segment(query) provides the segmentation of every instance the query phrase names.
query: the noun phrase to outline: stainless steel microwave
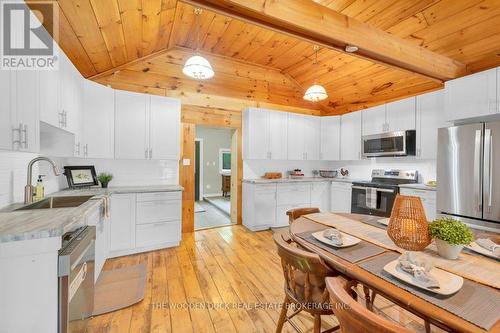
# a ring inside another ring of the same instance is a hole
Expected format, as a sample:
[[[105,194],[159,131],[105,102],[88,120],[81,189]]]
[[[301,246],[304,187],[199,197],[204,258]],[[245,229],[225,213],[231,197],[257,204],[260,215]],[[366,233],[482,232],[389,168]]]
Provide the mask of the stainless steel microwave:
[[[380,134],[363,136],[362,139],[362,154],[364,158],[377,157],[404,156],[414,156],[416,153],[416,130],[407,130],[405,131],[401,131],[385,133]]]

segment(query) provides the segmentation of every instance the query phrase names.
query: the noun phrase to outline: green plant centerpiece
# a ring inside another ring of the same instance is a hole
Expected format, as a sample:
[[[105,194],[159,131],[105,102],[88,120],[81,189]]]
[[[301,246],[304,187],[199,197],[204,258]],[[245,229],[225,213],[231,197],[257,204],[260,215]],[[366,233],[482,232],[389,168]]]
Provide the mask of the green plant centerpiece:
[[[97,176],[97,180],[101,183],[102,188],[106,188],[108,187],[108,183],[113,179],[113,175],[110,173],[101,173]]]
[[[443,257],[449,259],[457,259],[464,245],[467,245],[471,243],[473,239],[473,234],[467,225],[459,221],[452,218],[440,218],[429,224],[429,235],[436,240],[436,245],[438,250],[438,254]]]

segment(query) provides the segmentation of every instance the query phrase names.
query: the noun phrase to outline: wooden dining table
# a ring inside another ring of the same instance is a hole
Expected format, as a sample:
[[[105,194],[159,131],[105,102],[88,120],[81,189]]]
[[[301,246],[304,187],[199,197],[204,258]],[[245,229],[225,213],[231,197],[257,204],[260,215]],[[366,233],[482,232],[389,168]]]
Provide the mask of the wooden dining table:
[[[369,258],[353,263],[343,259],[336,255],[298,236],[304,233],[323,230],[327,227],[326,223],[319,223],[308,218],[307,215],[296,219],[290,226],[290,233],[293,240],[308,250],[318,254],[326,264],[348,278],[353,279],[380,295],[431,324],[450,332],[477,333],[485,333],[500,332],[500,320],[498,320],[488,331],[450,312],[443,308],[431,303],[420,297],[403,289],[392,283],[360,267],[363,262],[394,251],[387,249],[381,254],[376,254]],[[356,214],[341,214],[341,216],[349,218],[355,223],[373,223],[382,218]],[[500,296],[498,289],[493,288],[492,290]]]

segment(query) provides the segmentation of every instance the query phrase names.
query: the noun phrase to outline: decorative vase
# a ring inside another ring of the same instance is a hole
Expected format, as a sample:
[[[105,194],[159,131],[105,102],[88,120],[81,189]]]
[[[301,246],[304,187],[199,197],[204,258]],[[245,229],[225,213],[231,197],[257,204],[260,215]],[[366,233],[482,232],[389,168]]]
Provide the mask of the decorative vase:
[[[430,244],[431,240],[428,230],[428,223],[420,197],[397,195],[393,207],[387,231],[388,235],[397,246],[406,250],[413,251],[421,251]]]
[[[453,260],[457,259],[459,255],[463,248],[463,245],[452,245],[447,242],[439,239],[435,239],[438,252],[439,255],[444,258]]]
[[[108,188],[108,183],[101,183],[101,187],[104,188]]]

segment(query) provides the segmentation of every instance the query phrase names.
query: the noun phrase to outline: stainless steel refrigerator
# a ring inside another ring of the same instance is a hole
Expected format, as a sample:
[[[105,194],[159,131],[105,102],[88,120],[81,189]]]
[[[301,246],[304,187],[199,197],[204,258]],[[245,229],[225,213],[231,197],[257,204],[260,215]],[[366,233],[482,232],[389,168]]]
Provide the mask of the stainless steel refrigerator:
[[[451,216],[469,224],[495,230],[500,232],[500,121],[461,125],[439,129],[438,136],[437,181],[437,210],[440,215]]]

